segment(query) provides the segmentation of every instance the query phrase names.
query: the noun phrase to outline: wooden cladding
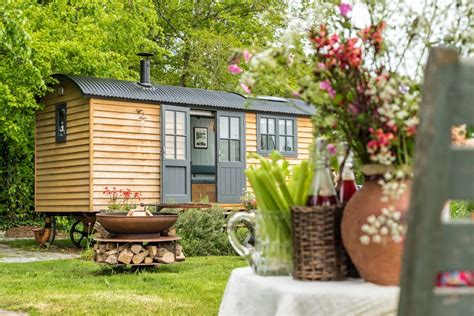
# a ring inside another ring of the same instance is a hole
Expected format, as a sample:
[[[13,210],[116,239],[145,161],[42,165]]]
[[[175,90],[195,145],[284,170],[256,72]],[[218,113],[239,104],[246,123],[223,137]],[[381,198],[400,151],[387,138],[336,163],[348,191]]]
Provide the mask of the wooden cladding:
[[[44,100],[45,107],[36,113],[35,128],[35,205],[36,211],[45,212],[62,212],[89,211],[89,182],[90,178],[89,159],[89,100],[82,97],[74,86],[67,84],[63,84],[63,94],[53,93],[47,96]],[[59,86],[55,88],[56,92]]]
[[[93,187],[91,194],[93,201],[92,209],[97,210],[106,208],[108,199],[103,193],[106,187],[120,189],[130,189],[135,192],[140,192],[145,203],[158,202],[160,199],[160,159],[161,155],[160,128],[160,106],[140,103],[98,99],[91,99],[92,115],[92,136],[93,150],[91,154]]]

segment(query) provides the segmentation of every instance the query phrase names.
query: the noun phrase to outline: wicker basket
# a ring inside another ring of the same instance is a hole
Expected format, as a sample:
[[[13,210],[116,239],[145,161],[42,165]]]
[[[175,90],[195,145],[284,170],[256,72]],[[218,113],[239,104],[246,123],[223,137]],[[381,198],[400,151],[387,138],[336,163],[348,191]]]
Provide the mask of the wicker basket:
[[[340,228],[343,208],[338,206],[308,207],[295,206],[291,208],[293,248],[293,278],[301,280],[341,280],[347,278],[348,272],[347,266],[348,262],[348,256],[342,243]]]

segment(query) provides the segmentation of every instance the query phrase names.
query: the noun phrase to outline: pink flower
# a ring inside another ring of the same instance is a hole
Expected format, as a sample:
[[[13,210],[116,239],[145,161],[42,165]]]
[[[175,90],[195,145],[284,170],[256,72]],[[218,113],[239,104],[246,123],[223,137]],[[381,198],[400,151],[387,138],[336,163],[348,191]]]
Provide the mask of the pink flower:
[[[239,66],[235,64],[232,64],[228,66],[228,71],[234,74],[239,74],[243,71],[242,70]]]
[[[321,84],[319,85],[320,89],[327,91],[331,98],[334,98],[336,94],[336,92],[332,87],[330,82],[328,81],[330,80],[325,80],[319,83]]]
[[[301,97],[299,92],[297,91],[293,91],[292,94],[292,96],[298,99]]]
[[[325,69],[326,67],[324,63],[320,62],[319,64],[318,62],[318,68],[321,69]]]
[[[352,11],[352,6],[349,4],[345,3],[341,3],[339,6],[339,8],[341,15],[347,18],[349,13]]]
[[[242,54],[243,54],[243,56],[245,63],[248,63],[250,59],[252,56],[252,55],[248,50],[244,50]]]
[[[330,143],[328,144],[327,144],[326,148],[329,154],[333,156],[337,154],[337,150],[335,145],[331,143]]]
[[[251,91],[250,87],[243,83],[240,83],[240,87],[245,91],[243,92],[250,94],[251,92]]]

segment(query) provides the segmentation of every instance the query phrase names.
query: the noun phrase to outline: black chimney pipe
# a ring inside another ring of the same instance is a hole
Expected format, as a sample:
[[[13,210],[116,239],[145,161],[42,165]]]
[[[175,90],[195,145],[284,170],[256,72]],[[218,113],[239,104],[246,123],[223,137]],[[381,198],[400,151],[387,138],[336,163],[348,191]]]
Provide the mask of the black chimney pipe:
[[[145,57],[140,62],[140,79],[139,84],[145,87],[152,87],[150,80],[150,62],[149,58],[155,55],[154,54],[145,52],[144,52],[136,54],[141,57]]]

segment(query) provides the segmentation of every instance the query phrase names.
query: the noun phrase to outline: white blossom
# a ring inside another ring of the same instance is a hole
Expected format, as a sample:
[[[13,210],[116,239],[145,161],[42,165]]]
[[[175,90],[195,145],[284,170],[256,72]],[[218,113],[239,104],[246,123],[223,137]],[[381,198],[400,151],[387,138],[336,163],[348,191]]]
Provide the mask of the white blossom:
[[[381,236],[377,234],[378,235],[374,235],[372,238],[372,241],[375,243],[380,243],[382,242],[382,238]]]
[[[366,233],[370,233],[371,229],[371,227],[369,225],[365,224],[363,226],[362,224],[361,230]]]
[[[375,215],[372,215],[368,217],[367,220],[370,224],[371,224],[375,223],[376,219]]]
[[[370,237],[366,235],[361,235],[359,239],[362,244],[367,245],[370,243]]]
[[[401,212],[397,211],[393,212],[392,216],[393,220],[398,221],[401,219]]]

